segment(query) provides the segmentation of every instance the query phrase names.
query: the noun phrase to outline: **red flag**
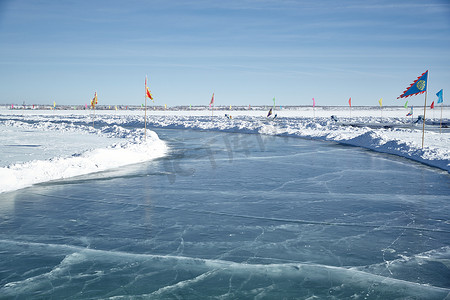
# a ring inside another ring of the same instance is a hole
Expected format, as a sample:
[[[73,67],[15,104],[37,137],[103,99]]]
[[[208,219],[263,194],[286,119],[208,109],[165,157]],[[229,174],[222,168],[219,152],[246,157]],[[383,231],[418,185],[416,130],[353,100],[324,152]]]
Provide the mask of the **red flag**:
[[[434,101],[433,101],[430,107],[432,109],[434,109]]]
[[[151,99],[152,101],[153,99],[153,98],[150,91],[148,87],[146,87],[146,97]]]
[[[148,98],[152,100],[153,102],[153,98],[151,94],[150,90],[147,86],[147,77],[146,75],[145,82],[145,88],[146,98]]]
[[[213,94],[209,105],[211,108],[211,106],[214,102],[214,92]]]
[[[350,97],[348,102],[350,107],[351,107],[351,97]]]

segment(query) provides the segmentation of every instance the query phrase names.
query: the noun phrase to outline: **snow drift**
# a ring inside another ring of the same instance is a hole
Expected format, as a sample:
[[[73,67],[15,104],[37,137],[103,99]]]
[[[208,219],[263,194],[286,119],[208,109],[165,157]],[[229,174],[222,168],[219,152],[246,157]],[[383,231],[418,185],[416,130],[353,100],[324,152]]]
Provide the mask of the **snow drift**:
[[[164,156],[167,152],[168,148],[164,141],[160,140],[158,136],[155,132],[147,130],[147,138],[145,139],[143,129],[128,130],[118,126],[105,126],[100,129],[93,129],[90,127],[81,125],[75,126],[71,124],[54,124],[43,122],[31,124],[18,121],[7,121],[7,125],[32,129],[33,128],[39,128],[44,131],[35,133],[43,139],[52,139],[51,131],[57,130],[69,132],[77,131],[81,134],[89,133],[116,138],[111,140],[112,144],[106,147],[101,147],[91,142],[91,148],[80,152],[67,155],[56,156],[50,159],[40,159],[17,163],[13,163],[5,167],[0,168],[0,193],[14,190],[30,186],[34,184],[48,181],[68,178],[106,170],[132,164],[140,163]],[[69,146],[67,151],[71,151]],[[58,142],[62,145],[62,141]]]

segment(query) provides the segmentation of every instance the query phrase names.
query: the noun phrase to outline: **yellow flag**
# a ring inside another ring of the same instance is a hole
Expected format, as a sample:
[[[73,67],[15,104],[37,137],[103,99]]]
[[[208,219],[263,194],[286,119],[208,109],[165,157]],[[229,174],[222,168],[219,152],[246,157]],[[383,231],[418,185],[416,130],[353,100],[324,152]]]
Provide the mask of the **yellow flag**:
[[[379,101],[378,101],[381,108],[382,106],[382,99],[381,97]]]
[[[91,101],[91,107],[95,109],[95,105],[98,104],[98,100],[96,92],[95,93],[94,97]]]

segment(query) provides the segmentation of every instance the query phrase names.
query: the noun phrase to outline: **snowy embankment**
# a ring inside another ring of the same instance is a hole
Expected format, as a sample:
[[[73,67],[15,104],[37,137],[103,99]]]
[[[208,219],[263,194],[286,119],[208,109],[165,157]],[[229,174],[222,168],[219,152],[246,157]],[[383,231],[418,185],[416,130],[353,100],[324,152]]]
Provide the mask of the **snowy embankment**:
[[[269,135],[299,137],[318,140],[331,141],[364,148],[376,151],[400,156],[435,167],[445,170],[450,172],[450,134],[447,128],[444,133],[439,133],[439,126],[432,128],[427,125],[425,132],[424,146],[422,149],[422,124],[411,124],[410,119],[405,120],[401,118],[384,118],[381,123],[379,118],[365,117],[345,118],[334,121],[330,118],[321,117],[313,118],[304,118],[294,117],[286,118],[280,117],[274,120],[269,120],[265,118],[247,117],[241,116],[231,119],[223,117],[196,117],[174,116],[158,117],[151,117],[152,126],[168,128],[185,128],[207,130],[215,130],[246,133],[256,133]]]
[[[110,126],[104,126],[98,130],[86,125],[74,125],[70,123],[57,123],[39,120],[32,121],[28,117],[27,122],[6,120],[0,120],[0,126],[11,130],[4,130],[3,134],[14,134],[14,137],[8,136],[3,136],[2,140],[8,143],[0,146],[4,149],[13,149],[14,153],[2,159],[3,167],[0,167],[0,193],[19,189],[39,183],[82,175],[142,162],[164,156],[167,152],[167,145],[153,132],[147,129],[147,138],[145,139],[143,129],[129,130],[116,125]],[[22,137],[28,134],[26,138]]]

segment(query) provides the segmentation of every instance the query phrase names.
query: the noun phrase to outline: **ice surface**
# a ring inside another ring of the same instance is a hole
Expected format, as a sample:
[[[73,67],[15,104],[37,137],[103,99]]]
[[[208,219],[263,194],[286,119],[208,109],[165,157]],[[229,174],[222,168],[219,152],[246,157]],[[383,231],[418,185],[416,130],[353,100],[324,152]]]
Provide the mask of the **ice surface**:
[[[231,120],[220,117],[213,124],[208,116],[150,116],[152,128],[159,138],[150,134],[150,144],[143,142],[142,116],[137,114],[101,114],[93,131],[88,115],[40,115],[35,113],[16,116],[9,115],[0,120],[0,125],[13,132],[36,131],[36,141],[9,140],[8,144],[46,145],[39,134],[46,140],[56,132],[62,133],[54,145],[62,144],[65,135],[87,142],[75,150],[39,158],[38,162],[50,164],[30,169],[35,176],[46,170],[69,170],[81,156],[83,174],[58,178],[0,194],[0,298],[111,299],[161,298],[169,299],[445,299],[450,294],[450,210],[448,198],[450,187],[449,172],[413,161],[424,153],[432,153],[429,147],[418,154],[406,149],[412,159],[371,151],[363,144],[374,140],[370,135],[391,134],[386,128],[355,127],[330,123],[326,120],[290,117],[271,122],[255,116],[242,116]],[[393,146],[408,138],[415,139],[414,128],[390,128],[399,136],[397,141],[390,136],[385,139]],[[364,148],[338,144],[343,135],[361,139]],[[166,152],[156,160],[143,154],[153,147],[158,152],[163,141]],[[437,160],[444,161],[448,145],[434,147],[444,152],[436,154]],[[19,166],[32,165],[34,160],[22,159]],[[103,170],[88,167],[90,162],[105,166]],[[24,147],[23,153],[31,153],[40,147]],[[144,159],[139,163],[129,164],[132,156]],[[95,139],[105,144],[97,147]],[[115,146],[106,146],[110,139]],[[413,140],[411,148],[418,149]],[[374,121],[360,117],[367,123]]]

